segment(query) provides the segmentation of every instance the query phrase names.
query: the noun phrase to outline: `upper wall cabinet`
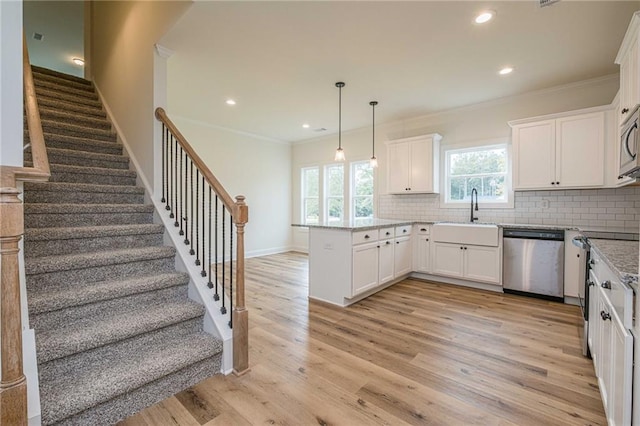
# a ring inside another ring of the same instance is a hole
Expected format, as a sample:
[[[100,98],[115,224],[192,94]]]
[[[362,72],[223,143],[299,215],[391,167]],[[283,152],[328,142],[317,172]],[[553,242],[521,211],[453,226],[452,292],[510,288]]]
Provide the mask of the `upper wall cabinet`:
[[[393,194],[422,193],[439,193],[439,146],[442,136],[436,133],[427,135],[389,141],[387,145],[387,183],[388,193]]]
[[[634,107],[640,103],[640,96],[639,73],[640,69],[639,60],[640,60],[638,39],[640,32],[640,12],[635,12],[626,33],[616,58],[615,63],[620,65],[620,103],[618,111],[619,125],[629,116]]]
[[[605,111],[599,111],[581,114],[570,115],[539,121],[520,120],[508,123],[512,126],[513,158],[513,177],[515,190],[560,189],[594,187],[602,187],[605,183]]]

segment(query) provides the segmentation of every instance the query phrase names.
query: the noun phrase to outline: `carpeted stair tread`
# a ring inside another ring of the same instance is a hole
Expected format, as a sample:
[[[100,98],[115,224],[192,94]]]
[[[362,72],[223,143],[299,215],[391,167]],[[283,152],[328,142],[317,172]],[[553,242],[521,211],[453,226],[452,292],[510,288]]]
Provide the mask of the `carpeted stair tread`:
[[[63,149],[83,152],[109,154],[116,156],[122,156],[123,152],[123,146],[116,142],[102,141],[93,139],[50,133],[44,133],[45,143],[48,149]],[[25,141],[29,141],[28,131],[24,131]]]
[[[57,182],[48,182],[46,183],[29,183],[25,184],[25,192],[24,199],[25,203],[67,203],[90,204],[119,204],[144,203],[144,188],[128,185],[108,185],[77,183]]]
[[[124,352],[116,363],[103,359],[94,364],[86,365],[83,370],[77,372],[72,376],[58,376],[53,380],[44,380],[45,384],[42,393],[46,395],[42,400],[43,416],[51,421],[57,421],[114,398],[119,395],[131,392],[140,387],[198,362],[212,357],[220,352],[220,344],[211,335],[201,332],[191,334],[178,339],[147,346],[143,351]]]
[[[73,255],[55,255],[35,258],[30,260],[25,267],[25,272],[27,276],[32,275],[87,268],[128,263],[139,261],[170,257],[175,255],[175,248],[170,246],[163,246],[157,247],[153,246],[141,248],[114,250],[91,253],[81,253]]]
[[[108,318],[87,318],[54,330],[36,330],[36,345],[39,363],[43,363],[126,339],[160,328],[195,318],[202,317],[205,309],[197,303],[189,300],[182,300],[147,306],[142,306],[129,312]]]
[[[129,159],[122,155],[117,155],[74,150],[70,149],[51,148],[47,148],[48,155],[50,164],[62,164],[110,168],[125,169],[129,169]],[[31,154],[30,149],[26,149],[24,157],[26,161],[31,161]]]
[[[37,203],[25,203],[24,207],[25,215],[25,227],[32,228],[71,227],[129,224],[153,223],[154,206],[149,204],[59,204]]]
[[[76,112],[85,115],[98,116],[96,117],[107,118],[106,112],[102,109],[101,105],[83,105],[72,102],[49,97],[38,97],[38,103],[39,107],[46,107],[55,108],[69,112]]]
[[[116,133],[112,130],[92,127],[88,125],[82,125],[72,124],[50,119],[42,119],[41,121],[43,132],[66,135],[71,136],[91,138],[97,140],[116,142],[117,140]]]
[[[150,204],[68,204],[62,203],[58,204],[42,203],[24,203],[25,214],[67,214],[71,215],[93,213],[117,214],[118,213],[152,213],[154,210],[154,206]]]
[[[76,96],[85,97],[92,100],[100,100],[92,87],[78,88],[71,85],[65,85],[54,82],[49,81],[45,79],[40,79],[36,78],[34,81],[34,85],[37,87],[60,92],[63,93],[71,94]]]
[[[130,224],[126,225],[118,225],[85,227],[45,228],[38,228],[26,229],[24,234],[25,240],[34,241],[41,241],[54,239],[59,240],[93,238],[104,236],[118,236],[135,235],[157,233],[164,233],[164,226],[161,224]]]
[[[72,165],[50,164],[50,170],[53,175],[64,174],[92,175],[109,177],[128,178],[129,183],[120,185],[131,186],[135,185],[135,181],[137,174],[135,171],[123,169],[118,169],[98,167],[87,167]],[[75,181],[66,183],[84,183],[97,184],[97,182],[90,182]],[[53,179],[49,182],[64,182],[64,180]],[[110,183],[105,183],[105,185],[114,185]]]
[[[78,305],[84,305],[106,300],[116,299],[126,296],[181,285],[186,285],[189,281],[189,274],[176,272],[167,272],[129,278],[97,282],[91,284],[72,282],[63,284],[53,289],[43,290],[29,294],[29,300],[30,316]]]
[[[77,104],[99,108],[102,108],[102,103],[98,100],[90,99],[85,97],[58,91],[47,88],[35,86],[37,98],[39,102],[41,98],[46,98],[68,102],[76,103]]]
[[[60,80],[73,82],[90,86],[93,85],[91,81],[83,78],[64,73],[46,68],[40,67],[35,65],[31,65],[32,72],[49,76],[54,77]],[[37,78],[37,76],[34,77]]]
[[[57,109],[45,107],[41,106],[39,109],[41,118],[42,120],[57,121],[69,124],[75,124],[81,126],[88,127],[111,130],[113,125],[105,118],[92,115],[83,115],[76,112],[68,112]]]

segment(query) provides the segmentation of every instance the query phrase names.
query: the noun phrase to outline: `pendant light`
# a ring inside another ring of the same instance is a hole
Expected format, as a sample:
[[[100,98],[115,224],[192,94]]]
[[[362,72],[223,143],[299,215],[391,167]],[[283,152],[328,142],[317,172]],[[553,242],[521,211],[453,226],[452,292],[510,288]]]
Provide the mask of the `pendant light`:
[[[336,82],[335,84],[339,89],[339,134],[338,132],[339,144],[338,148],[335,154],[334,160],[341,162],[345,160],[344,151],[341,146],[341,93],[342,89],[346,84],[343,82]]]
[[[379,103],[376,101],[372,101],[369,103],[372,107],[372,156],[370,160],[370,166],[375,169],[378,165],[378,161],[375,155],[375,106]]]

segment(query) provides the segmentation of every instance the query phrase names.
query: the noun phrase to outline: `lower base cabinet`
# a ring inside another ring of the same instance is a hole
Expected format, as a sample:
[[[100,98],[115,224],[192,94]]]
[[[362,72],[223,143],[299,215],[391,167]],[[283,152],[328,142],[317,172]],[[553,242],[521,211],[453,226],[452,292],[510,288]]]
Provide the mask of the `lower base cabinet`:
[[[407,237],[395,238],[394,257],[394,278],[406,275],[412,272],[412,256],[411,237]]]
[[[498,247],[484,246],[438,242],[434,242],[432,246],[433,248],[433,262],[432,273],[436,275],[442,275],[493,284],[499,284],[500,278],[500,251]]]
[[[353,266],[353,275],[351,296],[356,295],[378,285],[379,261],[379,249],[377,243],[371,243],[353,247],[353,256],[352,260]]]

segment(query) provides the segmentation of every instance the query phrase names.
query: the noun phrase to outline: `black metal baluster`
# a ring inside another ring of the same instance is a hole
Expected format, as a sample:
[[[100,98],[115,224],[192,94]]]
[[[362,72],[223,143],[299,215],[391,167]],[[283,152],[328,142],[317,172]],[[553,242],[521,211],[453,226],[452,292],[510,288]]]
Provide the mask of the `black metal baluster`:
[[[184,185],[184,197],[183,195],[184,203],[184,212],[183,216],[184,226],[184,237],[185,235],[184,243],[186,246],[190,244],[188,237],[188,230],[189,224],[191,220],[189,209],[189,198],[188,183],[189,165],[188,167],[189,158],[186,152],[184,152],[184,177],[183,181]]]
[[[173,136],[174,135],[170,134],[170,140],[169,144],[170,150],[170,165],[169,169],[170,173],[170,196],[171,200],[168,201],[166,209],[170,211],[169,218],[174,218],[174,213],[171,207],[175,200],[174,193],[174,177],[175,173],[174,168],[174,155]]]
[[[162,161],[161,165],[162,171],[162,194],[161,203],[165,203],[167,198],[166,195],[166,179],[165,181],[166,173],[166,166],[165,161],[166,157],[165,153],[166,141],[166,135],[167,131],[165,126],[166,125],[162,124],[162,147],[161,145],[162,153]]]
[[[229,277],[229,291],[230,309],[233,305],[233,240],[233,217],[230,212],[229,231],[230,235],[229,266],[230,264]],[[233,313],[230,314],[229,327],[232,328],[233,326]]]
[[[189,158],[189,167],[190,171],[189,188],[190,198],[189,221],[189,241],[190,249],[189,253],[192,255],[196,254],[193,248],[193,238],[194,216],[194,212],[193,207],[194,203],[193,188],[193,161]]]
[[[174,211],[175,219],[174,226],[176,227],[180,226],[179,220],[178,203],[179,182],[178,173],[178,147],[179,149],[177,138],[176,140],[174,136],[175,153],[174,174],[174,191],[175,195],[174,200]]]
[[[183,175],[183,158],[184,150],[180,145],[179,173],[178,190],[180,191],[180,195],[179,200],[180,200],[179,207],[179,212],[178,218],[180,219],[178,224],[180,228],[179,233],[180,237],[184,235],[183,224],[183,207],[184,193],[182,189]]]
[[[205,229],[205,211],[206,207],[205,200],[205,180],[203,174],[202,179],[202,188],[203,192],[202,197],[203,197],[202,206],[202,213],[203,233]],[[202,265],[201,276],[205,277],[207,273],[206,272],[205,265],[206,261],[205,248],[206,240],[205,242],[205,237],[203,234],[202,243]],[[211,196],[209,196],[209,210],[208,208],[209,226],[211,223]],[[210,226],[208,227],[209,233],[209,245],[211,238],[211,231]]]
[[[214,255],[216,261],[215,266],[215,287],[214,300],[218,301],[220,297],[218,290],[218,260],[217,262],[218,256],[218,206],[219,202],[216,194],[215,199],[215,228],[214,232],[215,238],[214,236],[215,257]],[[211,260],[210,258],[209,267],[209,273],[211,278]]]
[[[221,313],[226,315],[227,310],[225,304],[225,261],[225,247],[226,243],[225,239],[225,235],[226,207],[223,206],[222,217],[222,257],[221,261],[222,267],[222,280],[221,278],[222,286],[221,284],[222,302]]]
[[[195,236],[196,240],[195,244],[196,252],[195,251],[196,256],[195,265],[198,266],[200,265],[199,255],[200,257],[199,242],[199,230],[200,222],[199,211],[200,207],[199,202],[199,184],[200,180],[199,171],[196,167],[196,198],[195,207],[196,205],[195,212]]]

